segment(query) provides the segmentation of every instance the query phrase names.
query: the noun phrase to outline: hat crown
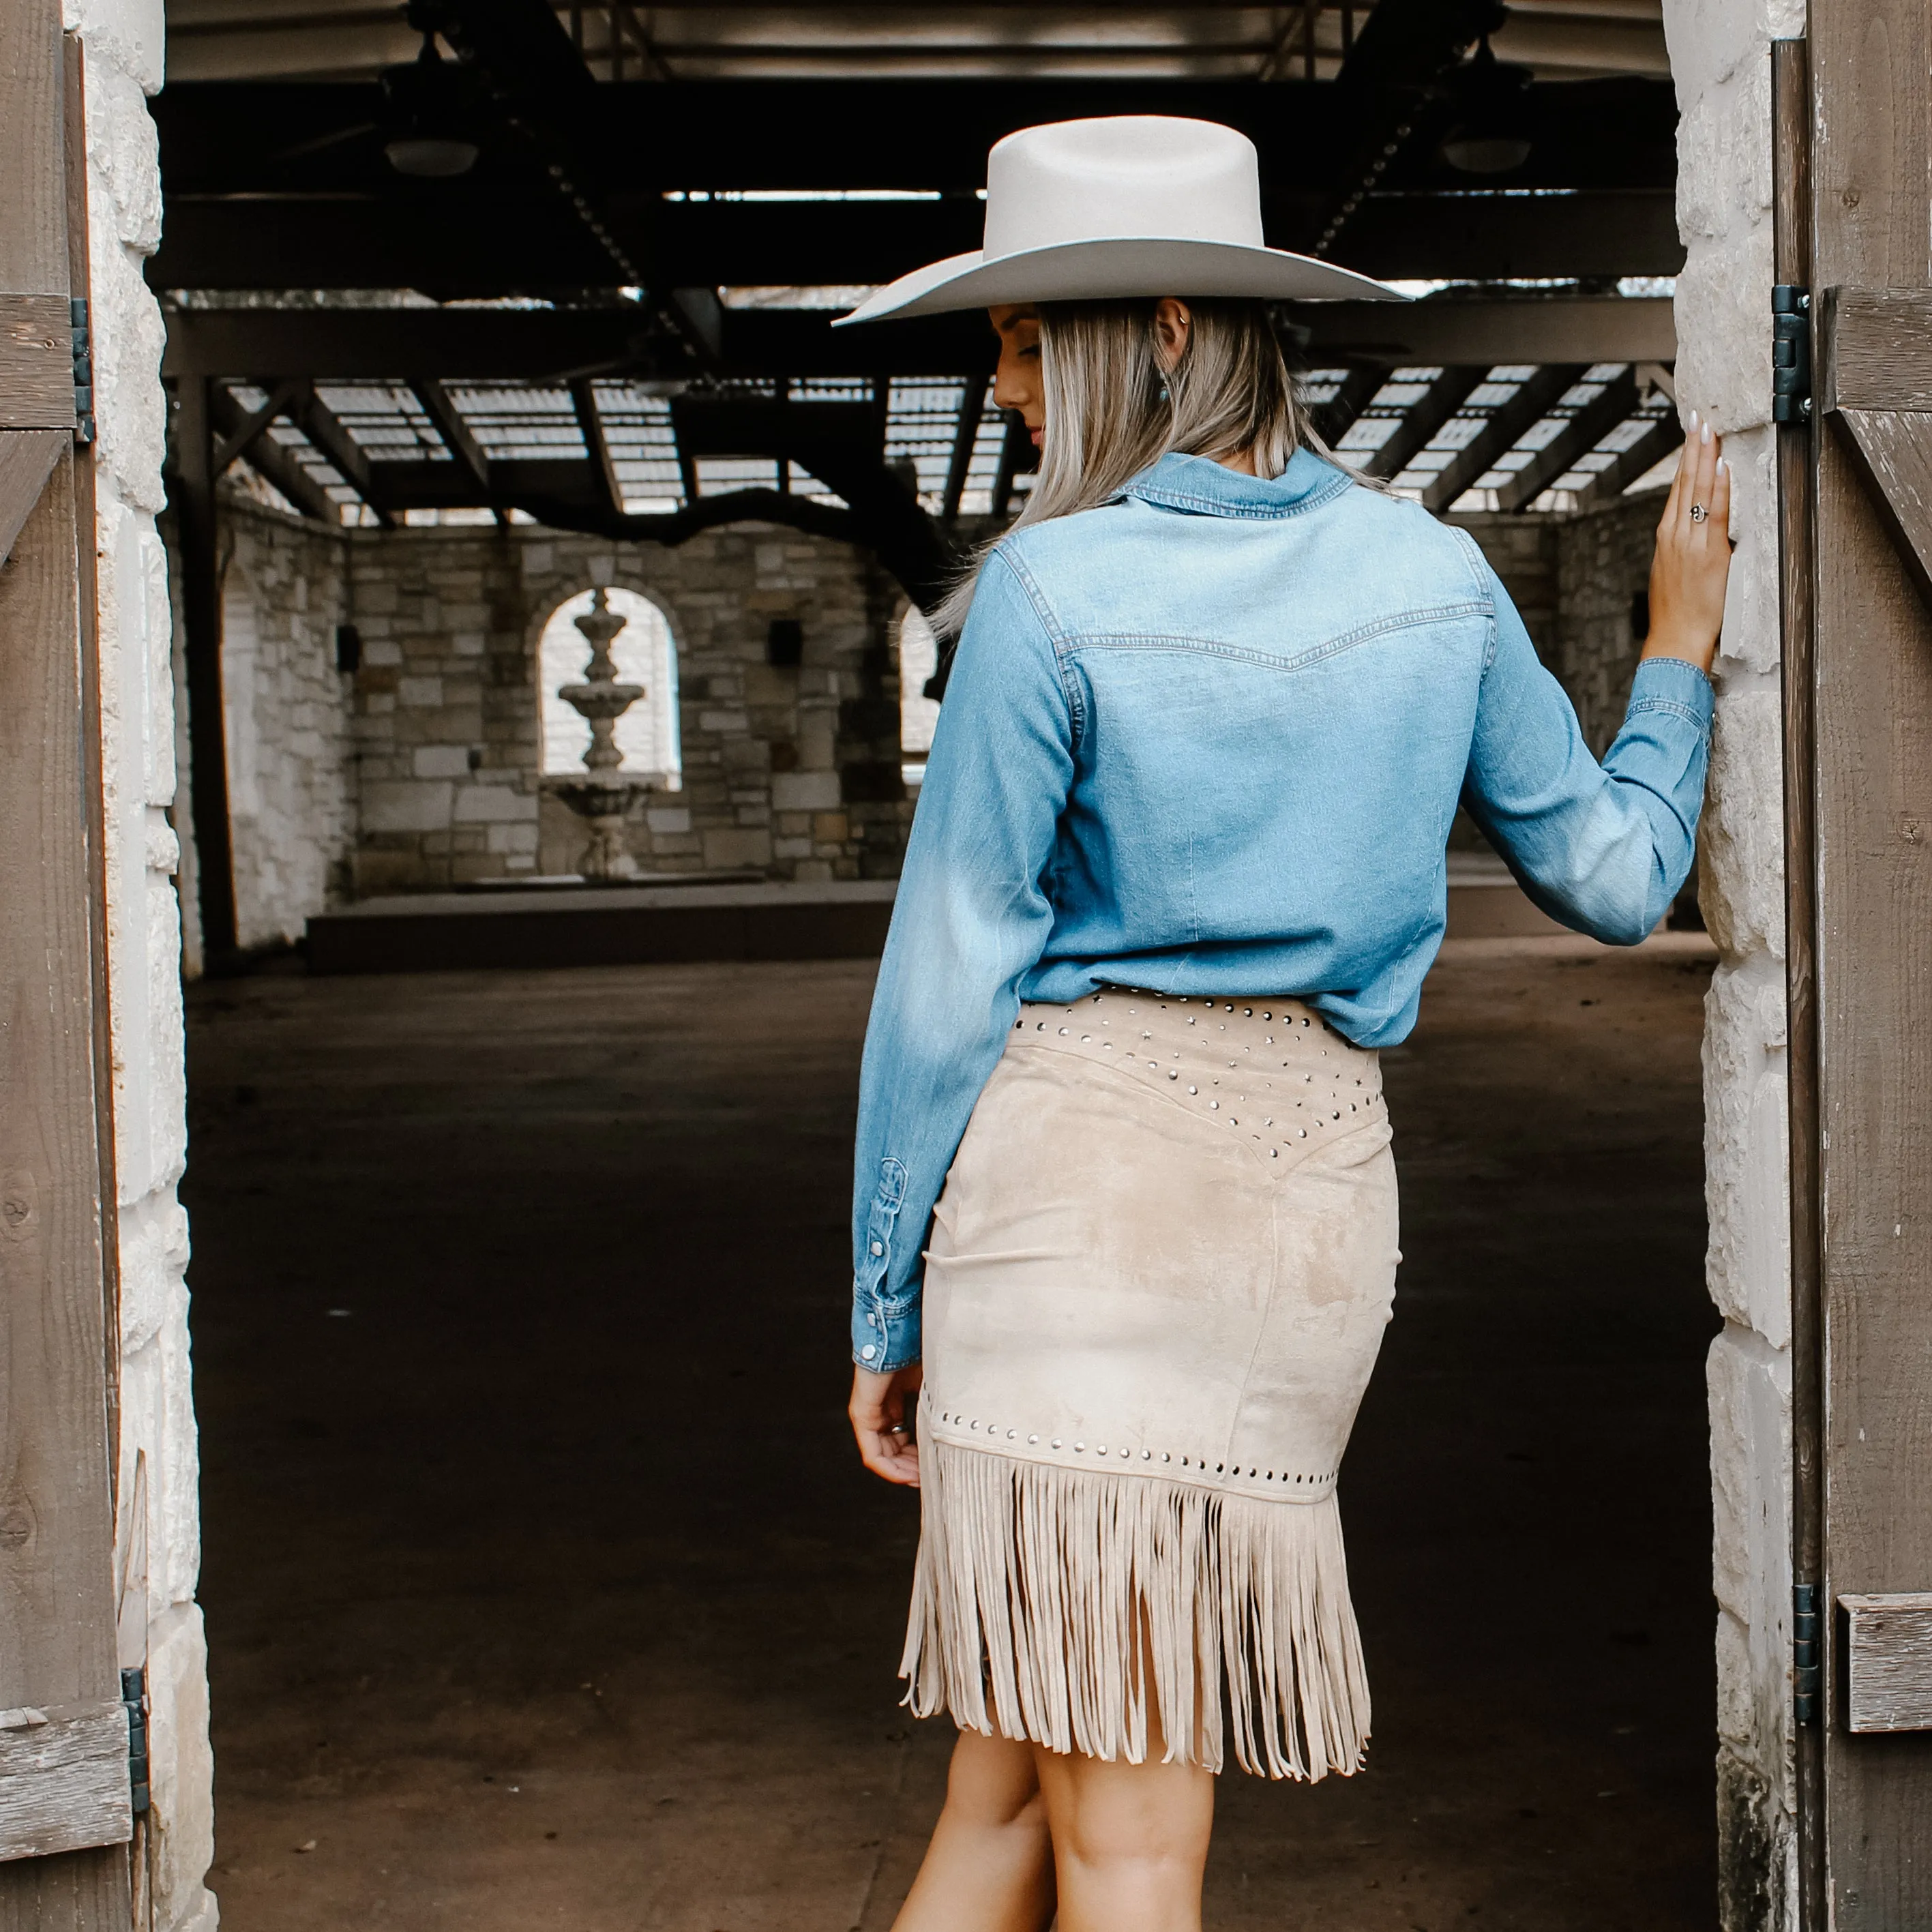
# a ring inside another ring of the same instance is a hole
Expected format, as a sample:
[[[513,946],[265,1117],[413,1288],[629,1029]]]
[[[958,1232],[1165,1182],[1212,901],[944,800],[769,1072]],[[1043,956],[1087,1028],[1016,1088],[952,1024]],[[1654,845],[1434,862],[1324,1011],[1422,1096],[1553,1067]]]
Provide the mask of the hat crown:
[[[1127,237],[1184,238],[1257,248],[1264,245],[1256,151],[1247,136],[1221,124],[1178,117],[1131,116],[1059,122],[1018,130],[994,146],[988,160],[984,249],[988,258],[1076,241]]]

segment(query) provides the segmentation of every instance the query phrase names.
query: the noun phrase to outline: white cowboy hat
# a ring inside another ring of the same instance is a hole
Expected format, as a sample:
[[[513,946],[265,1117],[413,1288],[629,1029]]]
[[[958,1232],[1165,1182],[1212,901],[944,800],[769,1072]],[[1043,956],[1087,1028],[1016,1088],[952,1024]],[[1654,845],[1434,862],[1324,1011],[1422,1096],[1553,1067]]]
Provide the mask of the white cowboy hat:
[[[1013,302],[1160,296],[1403,300],[1397,290],[1328,262],[1264,245],[1256,150],[1245,135],[1220,124],[1174,116],[1132,116],[1063,122],[1021,130],[998,142],[988,157],[983,248],[926,266],[880,288],[834,326]]]

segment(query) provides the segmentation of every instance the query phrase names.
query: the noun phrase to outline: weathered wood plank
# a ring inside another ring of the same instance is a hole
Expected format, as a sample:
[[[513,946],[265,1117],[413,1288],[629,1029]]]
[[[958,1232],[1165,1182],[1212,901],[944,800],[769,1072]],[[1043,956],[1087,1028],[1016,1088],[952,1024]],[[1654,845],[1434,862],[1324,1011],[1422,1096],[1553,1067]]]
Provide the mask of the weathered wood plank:
[[[1848,1594],[1838,1600],[1844,1620],[1843,1634],[1847,1726],[1855,1734],[1932,1730],[1932,1592]]]
[[[1826,290],[1820,334],[1821,366],[1816,385],[1820,408],[1932,411],[1932,289],[1886,289],[1838,286]]]
[[[1826,1506],[1824,1598],[1932,1586],[1932,1382],[1924,1369],[1932,1354],[1932,620],[1841,436],[1816,438],[1816,809]],[[1932,13],[1921,0],[1815,0],[1809,14],[1814,118],[1813,285],[1884,290],[1932,286],[1932,106],[1924,80],[1932,55]],[[1826,1736],[1829,1923],[1835,1932],[1888,1932],[1932,1924],[1932,1755],[1919,1738],[1859,1738],[1832,1724]],[[1833,1618],[1827,1625],[1828,1682],[1842,1681]]]
[[[71,328],[68,299],[65,295],[0,293],[0,429],[64,429],[71,433],[75,421]]]
[[[1932,602],[1932,416],[1892,410],[1841,408],[1832,414],[1873,495],[1874,506],[1888,531],[1900,559],[1929,602]]]
[[[0,430],[0,564],[3,566],[69,438],[58,430]]]
[[[16,1860],[127,1842],[133,1828],[128,1765],[129,1724],[125,1707],[117,1701],[0,1713],[0,1861]]]
[[[46,291],[64,289],[68,272],[63,156],[60,137],[62,94],[60,12],[35,0],[9,0],[0,8],[0,149],[4,191],[0,194],[0,289]]]

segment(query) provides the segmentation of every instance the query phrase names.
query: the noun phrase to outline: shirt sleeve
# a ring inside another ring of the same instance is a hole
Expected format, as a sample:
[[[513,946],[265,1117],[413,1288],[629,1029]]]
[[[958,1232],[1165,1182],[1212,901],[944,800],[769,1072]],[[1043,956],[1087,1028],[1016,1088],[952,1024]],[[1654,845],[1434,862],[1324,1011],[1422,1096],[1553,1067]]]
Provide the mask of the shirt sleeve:
[[[932,1210],[974,1108],[1018,1016],[1018,982],[1042,952],[1053,919],[1043,880],[1073,772],[1073,709],[1049,630],[1014,567],[996,550],[984,565],[954,663],[920,794],[874,997],[862,1060],[855,1162],[853,1356],[862,1366],[890,1372],[920,1360],[922,1250]]]
[[[1636,944],[1662,920],[1690,870],[1705,783],[1714,695],[1708,680],[1696,666],[1677,658],[1646,658],[1638,665],[1622,728],[1600,766],[1584,742],[1568,695],[1539,660],[1520,617],[1501,584],[1484,565],[1494,602],[1494,633],[1483,680],[1462,802],[1534,902],[1562,923],[1610,944]]]

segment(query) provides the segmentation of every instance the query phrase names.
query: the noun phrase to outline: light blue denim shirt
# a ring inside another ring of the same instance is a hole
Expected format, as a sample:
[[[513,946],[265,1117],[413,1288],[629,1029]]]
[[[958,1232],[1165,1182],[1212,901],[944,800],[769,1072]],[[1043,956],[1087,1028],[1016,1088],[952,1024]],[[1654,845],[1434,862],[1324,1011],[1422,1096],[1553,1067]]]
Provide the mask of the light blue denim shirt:
[[[1262,481],[1198,458],[1166,456],[1106,507],[1030,526],[1004,539],[985,565],[957,652],[909,842],[865,1043],[856,1143],[853,1353],[867,1367],[892,1370],[919,1359],[922,1247],[946,1172],[1024,999],[1065,1002],[1109,983],[1186,995],[1298,995],[1358,1044],[1380,1048],[1406,1036],[1446,922],[1445,839],[1463,802],[1534,902],[1564,923],[1614,944],[1640,942],[1662,918],[1690,868],[1706,767],[1712,688],[1695,666],[1666,658],[1639,666],[1623,729],[1600,766],[1505,592],[1471,537],[1302,450],[1280,478]]]

